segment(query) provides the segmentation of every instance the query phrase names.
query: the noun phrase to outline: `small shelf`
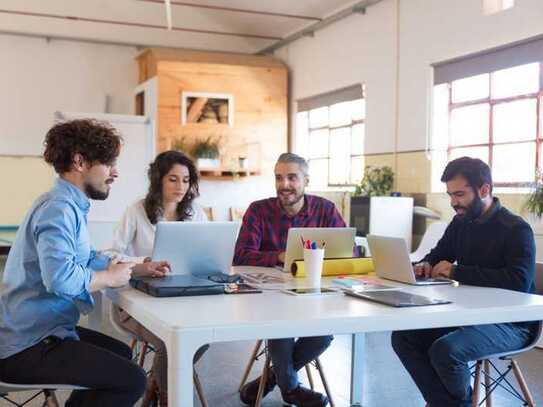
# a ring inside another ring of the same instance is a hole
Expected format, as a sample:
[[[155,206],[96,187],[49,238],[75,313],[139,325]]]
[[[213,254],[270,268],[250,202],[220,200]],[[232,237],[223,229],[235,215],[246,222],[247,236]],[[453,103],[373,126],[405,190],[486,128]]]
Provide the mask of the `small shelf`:
[[[226,169],[216,168],[218,169],[204,168],[200,168],[199,172],[201,179],[212,180],[233,180],[237,178],[242,178],[252,176],[256,176],[260,175],[260,172],[256,170],[244,169],[236,170]]]

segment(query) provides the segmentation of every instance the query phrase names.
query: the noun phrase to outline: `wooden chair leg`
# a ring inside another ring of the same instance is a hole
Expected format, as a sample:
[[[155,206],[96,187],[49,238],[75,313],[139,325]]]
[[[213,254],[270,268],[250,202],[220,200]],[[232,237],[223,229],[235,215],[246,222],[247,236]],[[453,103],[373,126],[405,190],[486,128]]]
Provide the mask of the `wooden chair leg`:
[[[138,365],[143,368],[145,361],[146,354],[148,346],[148,344],[147,342],[143,342],[140,355]]]
[[[134,352],[135,349],[137,344],[137,339],[133,338],[132,338],[130,342],[130,345],[129,345],[132,352]]]
[[[329,401],[331,407],[335,407],[330,389],[321,364],[319,358],[315,358],[315,365],[320,376],[321,380]]]
[[[271,359],[267,352],[263,370],[262,373],[260,382],[254,407],[260,407],[261,402],[268,375],[268,372],[270,368],[271,363]]]
[[[511,364],[513,369],[514,374],[523,394],[524,397],[527,402],[529,407],[534,407],[535,403],[533,398],[521,371],[517,361],[515,360],[511,360]]]
[[[44,390],[45,400],[45,405],[48,407],[59,407],[59,404],[54,390]]]
[[[477,407],[479,403],[479,397],[480,379],[481,369],[483,361],[477,361],[476,364],[474,383],[473,387],[472,398],[472,407]]]
[[[193,378],[196,391],[200,402],[202,407],[208,407],[208,405],[204,395],[203,388],[200,381],[199,377],[196,371],[196,370],[193,369]]]
[[[309,363],[305,365],[305,368],[309,383],[311,390],[314,390],[314,383],[311,371],[311,364]]]
[[[486,407],[492,407],[492,395],[491,390],[490,388],[492,383],[490,374],[491,372],[490,365],[490,361],[488,360],[484,360],[485,385],[485,397]]]
[[[263,340],[258,340],[254,348],[248,363],[245,370],[238,390],[241,391],[242,388],[245,384],[259,352],[262,345]]]

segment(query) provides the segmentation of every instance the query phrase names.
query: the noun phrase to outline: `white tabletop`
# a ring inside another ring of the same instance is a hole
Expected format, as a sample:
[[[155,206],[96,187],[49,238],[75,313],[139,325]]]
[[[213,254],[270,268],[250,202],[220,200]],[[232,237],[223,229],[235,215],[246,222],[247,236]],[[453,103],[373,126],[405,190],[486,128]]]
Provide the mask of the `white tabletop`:
[[[416,287],[398,284],[405,291],[435,298],[450,300],[452,304],[406,308],[396,308],[342,295],[301,297],[283,293],[277,290],[267,290],[259,294],[241,294],[164,298],[155,298],[130,288],[106,291],[107,296],[165,342],[168,350],[168,375],[171,406],[192,406],[192,357],[198,348],[207,343],[238,340],[312,336],[328,334],[353,334],[351,393],[351,403],[361,402],[361,363],[363,359],[363,346],[358,339],[363,332],[386,331],[520,321],[543,320],[543,296],[534,295],[499,289],[468,286],[436,286]],[[304,279],[290,279],[286,285],[302,287],[307,284]],[[278,273],[272,269],[237,268],[236,271],[248,271]]]
[[[230,339],[229,331],[234,331],[237,339],[255,338],[254,330],[259,330],[263,337],[278,337],[286,335],[294,335],[308,326],[314,334],[365,332],[490,323],[543,319],[543,297],[499,289],[468,286],[437,286],[415,287],[398,284],[404,291],[437,298],[451,300],[453,304],[407,308],[395,308],[343,295],[301,297],[286,294],[276,290],[266,290],[260,294],[243,294],[164,298],[155,298],[132,289],[110,290],[108,295],[129,312],[135,307],[158,324],[175,330],[198,329],[213,329],[215,342]],[[294,285],[303,285],[303,280],[296,279]],[[273,333],[266,328],[273,324]],[[251,331],[244,336],[243,330]]]

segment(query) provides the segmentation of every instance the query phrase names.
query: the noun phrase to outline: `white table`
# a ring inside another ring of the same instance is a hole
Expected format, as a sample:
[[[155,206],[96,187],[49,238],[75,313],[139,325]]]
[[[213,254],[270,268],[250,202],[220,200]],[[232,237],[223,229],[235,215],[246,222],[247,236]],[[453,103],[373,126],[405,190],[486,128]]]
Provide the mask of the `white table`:
[[[192,367],[193,355],[200,346],[210,343],[228,341],[337,334],[353,334],[351,404],[362,404],[362,393],[363,333],[370,332],[535,320],[543,319],[543,297],[505,290],[466,286],[454,287],[448,286],[414,287],[402,286],[407,291],[450,300],[454,303],[446,305],[397,309],[341,295],[303,298],[274,291],[267,291],[261,294],[225,295],[167,298],[155,298],[129,288],[105,291],[107,296],[165,342],[168,352],[168,372],[169,402],[171,406],[193,407],[193,382]]]

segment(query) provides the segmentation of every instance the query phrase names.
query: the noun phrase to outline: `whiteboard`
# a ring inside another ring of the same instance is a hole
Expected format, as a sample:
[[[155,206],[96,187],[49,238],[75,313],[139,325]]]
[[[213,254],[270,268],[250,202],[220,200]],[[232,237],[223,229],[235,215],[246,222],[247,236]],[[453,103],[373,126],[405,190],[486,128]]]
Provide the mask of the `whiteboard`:
[[[91,208],[88,217],[88,221],[111,222],[119,221],[126,208],[134,202],[144,197],[148,189],[147,170],[150,162],[154,160],[155,152],[154,122],[148,118],[142,116],[95,113],[55,112],[55,120],[65,120],[89,118],[108,122],[120,132],[124,141],[117,163],[119,175],[112,185],[109,196],[105,201],[94,200],[91,204]]]

